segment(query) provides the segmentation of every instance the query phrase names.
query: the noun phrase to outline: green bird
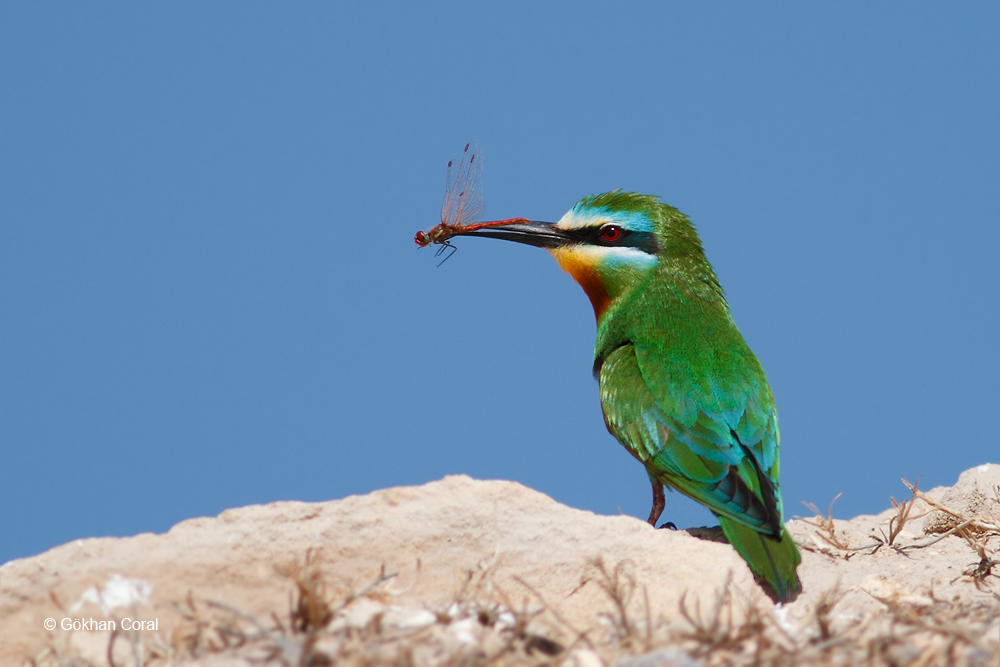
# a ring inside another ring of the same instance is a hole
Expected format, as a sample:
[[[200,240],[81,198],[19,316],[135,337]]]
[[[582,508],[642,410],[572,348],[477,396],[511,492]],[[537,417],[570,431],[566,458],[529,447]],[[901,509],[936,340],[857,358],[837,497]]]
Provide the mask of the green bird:
[[[584,198],[555,224],[519,219],[438,228],[432,242],[445,243],[452,236],[480,236],[514,241],[547,249],[588,294],[598,322],[593,371],[598,382],[607,430],[646,468],[654,496],[648,522],[655,526],[664,508],[664,488],[675,489],[708,507],[717,517],[725,535],[775,601],[790,601],[802,590],[795,570],[800,562],[799,550],[783,525],[779,481],[779,436],[776,406],[762,367],[735,325],[722,288],[693,225],[684,214],[653,196],[617,191]],[[418,244],[426,245],[431,236],[417,236]]]

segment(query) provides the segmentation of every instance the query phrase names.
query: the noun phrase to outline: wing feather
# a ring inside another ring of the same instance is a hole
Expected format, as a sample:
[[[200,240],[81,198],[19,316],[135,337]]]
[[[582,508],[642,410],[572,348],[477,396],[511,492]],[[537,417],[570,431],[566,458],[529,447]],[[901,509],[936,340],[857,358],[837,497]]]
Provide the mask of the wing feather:
[[[752,386],[753,382],[742,378],[726,383],[718,379],[688,378],[674,365],[633,345],[620,346],[608,355],[600,369],[601,398],[608,429],[633,455],[645,464],[651,476],[708,506],[712,511],[767,534],[780,534],[781,508],[776,486],[777,424],[769,389]],[[759,391],[767,392],[762,401]]]

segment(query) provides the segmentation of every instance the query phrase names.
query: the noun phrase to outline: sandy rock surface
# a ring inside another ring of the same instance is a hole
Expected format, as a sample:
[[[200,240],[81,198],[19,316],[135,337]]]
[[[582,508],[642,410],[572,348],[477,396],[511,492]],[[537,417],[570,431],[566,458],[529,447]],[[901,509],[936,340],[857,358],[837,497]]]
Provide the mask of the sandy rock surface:
[[[399,487],[322,503],[283,502],[227,510],[217,517],[186,520],[164,534],[80,540],[0,566],[0,666],[21,665],[34,658],[40,664],[108,664],[109,655],[118,667],[140,661],[205,653],[195,664],[247,664],[211,644],[224,634],[206,635],[210,615],[225,614],[245,627],[243,641],[253,633],[273,632],[286,664],[295,664],[305,651],[343,652],[345,639],[367,632],[423,633],[420,646],[407,655],[415,664],[441,664],[474,645],[478,656],[506,648],[505,637],[517,636],[525,655],[556,655],[566,664],[604,664],[598,652],[583,646],[598,628],[631,639],[632,628],[685,622],[682,607],[704,613],[727,594],[738,611],[754,607],[774,609],[730,545],[698,539],[683,531],[655,530],[636,517],[599,515],[567,507],[518,483],[451,476],[419,487]],[[940,604],[998,605],[1000,581],[986,564],[1000,545],[989,533],[1000,517],[1000,466],[989,464],[966,471],[955,487],[935,489],[912,503],[900,528],[900,509],[826,524],[821,516],[789,522],[790,530],[803,549],[802,596],[774,612],[786,634],[805,633],[836,590],[835,622],[851,625],[898,604],[917,611]],[[281,643],[308,614],[297,581],[315,584],[329,606],[323,633],[305,643]],[[664,664],[662,649],[629,658],[636,664]]]

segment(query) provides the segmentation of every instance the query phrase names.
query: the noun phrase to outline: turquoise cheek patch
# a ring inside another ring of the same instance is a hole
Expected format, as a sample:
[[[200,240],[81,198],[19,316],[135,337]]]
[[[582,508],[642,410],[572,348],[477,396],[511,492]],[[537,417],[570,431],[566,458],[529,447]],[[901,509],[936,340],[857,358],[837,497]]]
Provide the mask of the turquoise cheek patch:
[[[631,250],[630,252],[614,253],[608,253],[603,259],[602,266],[612,270],[630,268],[640,270],[645,270],[654,267],[657,263],[657,257],[639,250]]]

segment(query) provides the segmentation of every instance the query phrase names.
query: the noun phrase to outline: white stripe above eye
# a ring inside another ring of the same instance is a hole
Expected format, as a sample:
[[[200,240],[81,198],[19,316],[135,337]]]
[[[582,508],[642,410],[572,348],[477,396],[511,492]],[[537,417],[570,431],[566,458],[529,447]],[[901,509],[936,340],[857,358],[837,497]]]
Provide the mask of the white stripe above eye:
[[[579,212],[571,210],[565,214],[556,224],[557,228],[565,230],[577,229],[590,226],[598,226],[603,223],[608,221],[608,215],[604,212],[594,210],[590,210]]]

